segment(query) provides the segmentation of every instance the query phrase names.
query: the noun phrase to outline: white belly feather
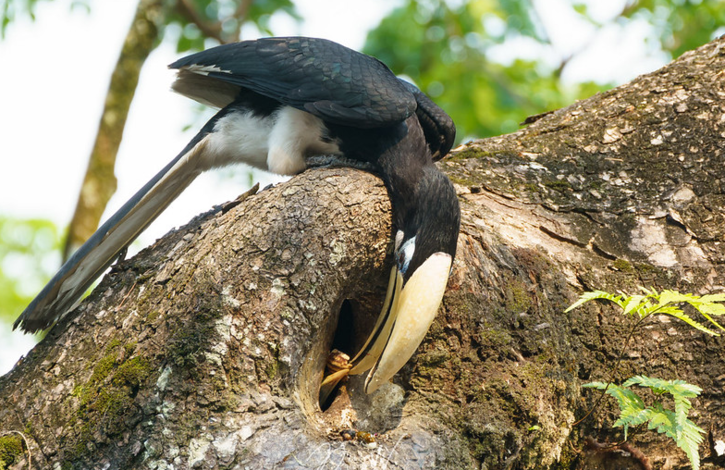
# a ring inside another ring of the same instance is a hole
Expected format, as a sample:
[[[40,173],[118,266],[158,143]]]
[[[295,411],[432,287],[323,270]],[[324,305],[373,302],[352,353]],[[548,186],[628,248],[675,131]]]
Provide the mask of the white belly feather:
[[[325,130],[322,120],[306,112],[285,106],[265,117],[261,117],[250,112],[232,112],[219,119],[214,126],[214,132],[207,137],[206,150],[200,163],[203,170],[235,163],[246,163],[257,168],[285,175],[297,174],[306,168],[305,158],[309,156],[336,154],[340,153],[339,146],[334,142],[326,142],[322,140]]]

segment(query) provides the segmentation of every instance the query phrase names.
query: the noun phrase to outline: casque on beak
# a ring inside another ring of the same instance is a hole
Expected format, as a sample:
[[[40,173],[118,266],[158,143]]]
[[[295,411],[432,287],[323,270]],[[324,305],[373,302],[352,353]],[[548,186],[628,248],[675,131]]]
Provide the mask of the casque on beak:
[[[371,368],[365,383],[365,392],[369,394],[391,379],[408,361],[422,341],[434,319],[444,294],[451,267],[452,259],[451,255],[441,252],[432,254],[404,283],[404,277],[397,265],[392,268],[386,297],[382,311],[372,332],[362,349],[352,361],[353,366],[349,373],[353,375],[360,374]]]

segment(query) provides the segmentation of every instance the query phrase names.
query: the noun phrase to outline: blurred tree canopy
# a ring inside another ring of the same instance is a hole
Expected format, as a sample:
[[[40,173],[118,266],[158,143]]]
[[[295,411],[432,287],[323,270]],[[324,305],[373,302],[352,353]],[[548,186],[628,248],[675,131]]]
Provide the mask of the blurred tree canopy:
[[[108,201],[115,191],[116,183],[114,172],[116,154],[120,145],[127,114],[132,102],[142,67],[151,51],[165,38],[174,41],[178,52],[204,49],[212,44],[239,41],[242,24],[253,24],[262,34],[273,35],[269,25],[271,16],[276,13],[285,14],[296,20],[300,19],[291,0],[138,0],[134,19],[128,30],[123,47],[112,75],[94,145],[74,216],[68,228],[63,257],[67,259],[97,228]],[[39,269],[42,260],[47,259],[48,250],[57,250],[57,244],[36,244],[35,229],[40,233],[52,229],[57,236],[58,230],[48,221],[11,219],[3,219],[0,231],[0,266],[0,318],[13,318],[19,314],[58,267],[58,262],[50,263],[51,268],[49,273]],[[18,17],[27,16],[34,19],[37,10],[44,2],[40,0],[0,0],[0,37],[5,38],[9,27]],[[25,266],[25,273],[22,277],[12,276],[4,267],[9,263],[13,266]],[[79,7],[89,10],[93,7],[91,0],[71,0],[71,8]],[[30,238],[25,244],[9,235],[26,232]]]
[[[628,3],[617,20],[630,22],[639,20],[651,25],[662,49],[669,53],[671,60],[688,51],[698,47],[725,33],[725,3],[721,0],[641,0]],[[587,11],[585,7],[581,11],[583,15],[587,15]]]
[[[56,226],[50,221],[39,219],[24,220],[0,216],[0,321],[13,321],[55,272],[58,266],[60,243],[60,235]]]
[[[586,82],[566,85],[560,80],[562,71],[573,57],[565,55],[555,64],[549,58],[557,55],[541,10],[552,7],[551,2],[528,0],[403,0],[402,5],[394,10],[369,34],[364,50],[387,64],[398,74],[407,75],[439,104],[451,114],[458,128],[458,138],[485,137],[514,131],[526,117],[553,110],[611,87],[611,83]],[[568,7],[577,19],[588,23],[598,30],[613,24],[624,27],[635,22],[645,22],[651,29],[652,47],[669,53],[672,59],[709,41],[725,27],[725,11],[722,0],[675,0],[613,1],[621,4],[621,10],[602,21],[590,13],[591,1],[557,2]],[[500,58],[502,47],[507,59],[492,61],[490,52],[496,49]],[[540,58],[528,58],[531,50],[543,52]]]

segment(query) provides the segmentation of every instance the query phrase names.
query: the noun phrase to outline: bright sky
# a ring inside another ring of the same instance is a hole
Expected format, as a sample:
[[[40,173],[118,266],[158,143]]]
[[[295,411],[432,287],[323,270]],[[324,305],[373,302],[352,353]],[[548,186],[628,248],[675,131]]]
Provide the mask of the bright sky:
[[[92,144],[111,72],[137,2],[91,0],[91,15],[80,9],[70,12],[71,0],[38,3],[36,22],[21,18],[8,28],[6,39],[0,42],[3,71],[0,75],[0,194],[0,214],[50,219],[64,227],[71,217]],[[107,215],[115,210],[183,148],[197,129],[181,132],[182,128],[194,120],[190,100],[168,91],[174,75],[165,66],[177,58],[173,45],[166,42],[154,51],[145,65],[129,117],[117,162],[118,189],[108,208]],[[585,45],[597,59],[568,66],[565,78],[571,81],[593,78],[622,82],[663,65],[664,58],[644,49],[645,29],[612,27],[595,37],[592,25],[564,16],[566,0],[536,0],[548,3],[541,18],[548,26],[558,52],[538,50],[525,43],[503,47],[490,53],[504,63],[515,49],[520,55],[547,54],[553,62]],[[294,0],[305,21],[299,25],[290,20],[273,18],[272,28],[278,35],[303,35],[329,38],[355,49],[362,47],[367,31],[398,3],[388,0],[365,0],[365,9],[347,0]],[[248,187],[247,171],[242,169],[226,179],[214,174],[203,175],[140,237],[140,246],[148,245],[173,227],[182,225],[195,215],[215,205],[234,198]],[[10,332],[7,325],[0,324],[0,375],[10,369],[19,356],[33,345],[33,337]],[[603,2],[592,1],[592,5],[613,5],[598,12],[603,17],[614,14],[622,0]],[[263,185],[280,179],[257,171],[253,177]],[[254,33],[245,30],[243,37],[250,40]]]

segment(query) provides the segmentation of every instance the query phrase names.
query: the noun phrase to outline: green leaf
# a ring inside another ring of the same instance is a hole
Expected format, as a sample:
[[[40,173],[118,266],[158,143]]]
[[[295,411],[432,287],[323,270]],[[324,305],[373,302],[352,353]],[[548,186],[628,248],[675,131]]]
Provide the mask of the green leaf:
[[[643,295],[634,295],[624,299],[622,303],[623,305],[623,313],[626,315],[631,313],[636,312],[642,308],[649,305],[649,296]]]
[[[691,294],[683,294],[676,291],[668,290],[663,290],[659,296],[660,304],[679,303],[683,302],[687,302],[696,297]]]
[[[672,438],[676,439],[675,422],[675,417],[673,411],[662,408],[661,404],[657,403],[651,408],[652,411],[648,425],[648,429],[656,429],[658,433],[663,433]]]
[[[700,298],[700,301],[706,303],[725,302],[725,293],[721,293],[717,294],[711,294],[705,295]]]
[[[582,305],[587,302],[600,299],[603,300],[608,300],[616,304],[621,307],[623,307],[623,304],[621,300],[621,296],[612,294],[604,291],[592,291],[590,292],[586,292],[580,295],[579,299],[573,304],[565,310],[565,314],[566,313]]]
[[[700,443],[702,442],[705,431],[697,426],[691,421],[687,419],[684,425],[681,434],[676,440],[677,445],[684,451],[691,463],[693,470],[699,470],[699,465],[700,461],[698,448]]]
[[[688,302],[695,308],[702,313],[706,313],[710,315],[720,316],[725,314],[725,305],[720,304],[716,303],[704,302]]]
[[[575,3],[573,6],[574,10],[579,14],[583,16],[587,16],[587,4],[583,3]]]
[[[628,427],[647,423],[648,429],[657,431],[673,439],[678,446],[684,451],[691,463],[693,469],[699,469],[699,455],[698,446],[703,441],[704,430],[696,426],[688,417],[689,412],[692,407],[690,399],[698,396],[703,390],[699,387],[681,380],[667,380],[638,375],[627,379],[620,387],[611,383],[605,392],[617,400],[620,408],[620,418],[614,423],[614,427],[623,427],[626,440]],[[645,407],[644,402],[629,387],[635,385],[648,388],[658,395],[668,394],[672,396],[674,403],[674,411],[663,407],[660,402],[655,402],[651,407]],[[601,382],[593,382],[585,385],[591,388],[604,389],[607,385]]]
[[[690,317],[682,311],[678,309],[663,309],[660,313],[666,314],[673,317],[678,319],[699,330],[713,336],[719,336],[719,334],[707,328],[703,325]]]

